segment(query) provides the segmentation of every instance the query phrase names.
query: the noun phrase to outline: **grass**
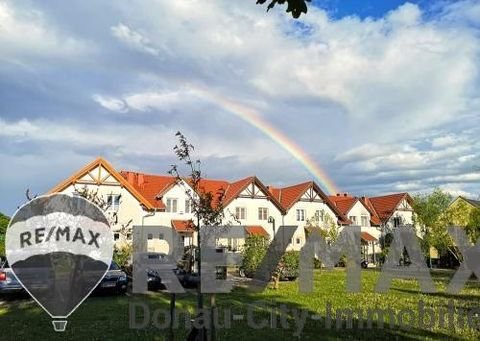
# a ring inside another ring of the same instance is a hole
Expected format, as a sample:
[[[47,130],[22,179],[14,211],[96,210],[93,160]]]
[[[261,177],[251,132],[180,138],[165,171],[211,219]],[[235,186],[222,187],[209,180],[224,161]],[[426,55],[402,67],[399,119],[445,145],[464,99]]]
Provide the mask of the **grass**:
[[[244,320],[232,320],[230,327],[217,329],[217,340],[284,340],[299,339],[306,340],[329,339],[443,339],[480,340],[480,332],[467,326],[459,327],[459,316],[473,308],[480,308],[480,284],[471,280],[459,295],[448,295],[444,291],[453,273],[447,272],[434,272],[434,279],[438,292],[434,294],[421,294],[417,280],[394,280],[388,294],[378,294],[373,291],[380,273],[370,270],[362,271],[362,291],[358,293],[347,293],[345,288],[346,276],[345,271],[337,269],[332,271],[316,271],[314,279],[314,293],[300,295],[297,282],[282,282],[279,290],[268,289],[260,293],[253,293],[240,288],[229,294],[217,294],[216,298],[219,314],[219,324],[225,324],[224,313],[244,315]],[[165,340],[169,330],[155,327],[151,322],[146,328],[132,330],[129,326],[129,304],[144,304],[150,308],[150,321],[164,322],[163,315],[154,314],[155,310],[169,311],[169,295],[162,293],[153,293],[148,295],[93,297],[86,300],[70,317],[66,333],[53,333],[49,316],[31,300],[10,301],[0,304],[0,340],[130,340],[134,339]],[[180,314],[179,325],[175,330],[176,340],[185,340],[187,333],[185,324],[187,313],[193,314],[196,297],[192,294],[177,297],[177,310]],[[418,315],[414,316],[414,323],[402,326],[397,319],[401,311],[408,320],[410,310],[417,314],[420,300],[427,309],[432,309],[435,314],[436,322],[433,327],[418,325]],[[394,317],[391,321],[388,317],[383,329],[376,322],[368,329],[365,320],[368,309],[392,309]],[[343,319],[341,328],[336,328],[335,313],[340,309],[356,310],[352,319],[353,327],[348,329]],[[450,304],[455,307],[455,325],[450,327],[446,321],[444,328],[438,325],[439,311],[445,311]],[[299,314],[320,315],[321,320],[307,319],[301,332],[295,322],[291,308]],[[263,328],[255,329],[246,325],[247,309],[257,303],[253,314],[255,323],[268,322]],[[333,319],[331,329],[325,327],[326,305],[331,305]],[[283,323],[279,312],[283,304],[290,309]],[[143,319],[142,309],[138,308],[136,321],[140,323]],[[358,315],[358,308],[364,312],[363,316]],[[276,328],[272,328],[272,321],[276,321]]]

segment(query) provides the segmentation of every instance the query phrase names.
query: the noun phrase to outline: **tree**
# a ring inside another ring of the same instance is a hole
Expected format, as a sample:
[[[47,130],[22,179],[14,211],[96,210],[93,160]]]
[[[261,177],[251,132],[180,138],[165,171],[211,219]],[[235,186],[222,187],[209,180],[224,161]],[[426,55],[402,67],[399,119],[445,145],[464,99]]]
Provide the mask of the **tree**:
[[[201,280],[201,241],[202,226],[217,226],[221,225],[225,217],[223,203],[225,196],[225,188],[219,188],[216,193],[203,190],[201,186],[202,181],[201,164],[200,160],[193,158],[194,147],[181,132],[177,132],[178,143],[173,148],[178,160],[184,163],[187,168],[189,173],[187,177],[181,176],[177,165],[173,164],[168,172],[175,177],[177,183],[184,187],[185,193],[191,204],[191,211],[196,218],[196,222],[191,222],[193,228],[197,233],[197,254],[196,261],[198,274]],[[199,281],[197,295],[197,308],[199,312],[198,318],[202,318],[201,313],[203,309],[203,296],[201,292],[201,281]],[[215,294],[212,294],[211,299],[211,340],[215,338],[213,315],[215,307]],[[198,330],[193,328],[190,337],[202,340],[206,339],[206,332],[204,329]],[[171,306],[174,311],[175,308],[175,294],[171,295]]]
[[[315,216],[311,218],[306,220],[306,225],[307,237],[312,229],[317,229],[329,245],[333,243],[337,240],[339,233],[339,228],[337,224],[330,214],[329,214],[323,209],[317,212]]]
[[[242,251],[242,263],[241,268],[247,277],[252,277],[255,272],[265,256],[267,252],[269,244],[268,238],[263,236],[255,235],[249,235],[246,239]]]
[[[282,5],[286,3],[287,3],[287,8],[286,12],[291,13],[292,17],[296,19],[300,17],[302,13],[306,14],[308,10],[306,2],[311,2],[311,0],[270,0],[270,2],[268,6],[267,7],[267,12],[271,9],[277,4]],[[268,0],[257,0],[256,4],[263,4]]]
[[[480,236],[480,208],[473,206],[462,199],[458,199],[448,208],[448,218],[451,225],[464,227],[471,243],[475,244],[477,240]]]
[[[448,233],[448,227],[450,224],[450,220],[448,208],[452,200],[452,196],[438,188],[436,188],[431,194],[420,194],[413,197],[413,207],[416,214],[416,222],[421,226],[427,248],[429,250],[431,245],[441,253],[449,252],[458,261],[460,260],[460,256],[452,238]]]
[[[0,214],[0,256],[5,256],[5,238],[6,232],[10,219],[9,217],[1,213]]]

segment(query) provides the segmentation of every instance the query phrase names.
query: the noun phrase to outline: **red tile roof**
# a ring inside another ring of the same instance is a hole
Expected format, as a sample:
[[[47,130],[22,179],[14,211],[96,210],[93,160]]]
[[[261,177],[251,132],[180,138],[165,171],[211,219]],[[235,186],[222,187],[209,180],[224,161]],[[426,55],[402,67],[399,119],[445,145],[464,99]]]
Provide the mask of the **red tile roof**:
[[[346,216],[338,209],[318,186],[315,182],[311,181],[302,183],[282,188],[269,187],[270,193],[280,202],[283,207],[285,211],[288,211],[295,203],[299,201],[302,196],[308,189],[313,188],[314,192],[315,190],[325,203],[337,215],[338,219],[341,224],[349,224],[350,222]]]
[[[368,242],[373,241],[377,241],[377,239],[373,236],[366,232],[361,232],[361,239]]]
[[[189,233],[193,233],[194,231],[194,225],[192,220],[171,220],[171,224],[174,229],[178,232]]]
[[[121,171],[120,173],[125,179],[130,184],[145,197],[148,202],[154,207],[160,209],[165,209],[165,205],[162,201],[162,195],[176,184],[176,177],[172,176],[154,175],[128,171]],[[199,191],[206,193],[212,193],[216,199],[219,192],[224,191],[223,205],[226,206],[239,196],[242,191],[249,185],[253,183],[264,192],[267,197],[274,205],[278,207],[280,211],[284,211],[282,205],[274,198],[266,187],[254,175],[231,183],[225,180],[205,179],[201,179],[199,185]],[[214,200],[213,203],[215,205],[219,203]],[[186,180],[187,184],[190,181]]]
[[[386,222],[392,215],[404,198],[412,205],[412,199],[408,193],[396,193],[398,194],[393,194],[382,196],[374,197],[370,197],[369,200],[371,204],[378,216],[382,222]]]
[[[364,205],[370,212],[371,216],[371,218],[370,220],[372,225],[376,225],[377,226],[381,225],[381,220],[378,215],[368,197],[362,197],[360,200]]]
[[[345,196],[342,195],[338,196],[329,196],[329,198],[334,204],[343,214],[347,216],[349,214],[348,213],[358,200],[358,198],[350,196]]]
[[[256,235],[260,236],[269,237],[269,235],[263,227],[259,225],[252,225],[250,226],[246,226],[245,229],[248,234],[252,235]]]
[[[127,171],[121,171],[120,174],[134,187],[145,197],[154,208],[159,209],[165,209],[165,205],[161,199],[161,195],[169,189],[174,186],[176,182],[176,178],[172,176],[164,176],[147,174],[135,172]]]

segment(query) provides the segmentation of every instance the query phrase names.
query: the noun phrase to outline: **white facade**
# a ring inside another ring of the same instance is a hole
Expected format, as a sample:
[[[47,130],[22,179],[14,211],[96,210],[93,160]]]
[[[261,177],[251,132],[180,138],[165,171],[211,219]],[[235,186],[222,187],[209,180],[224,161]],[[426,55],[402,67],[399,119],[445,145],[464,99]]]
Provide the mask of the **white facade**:
[[[119,247],[131,241],[132,226],[161,226],[172,227],[172,220],[186,221],[195,219],[189,206],[189,197],[185,190],[191,189],[186,182],[174,183],[159,193],[160,197],[148,200],[141,194],[139,189],[143,182],[133,184],[125,179],[103,159],[98,159],[50,191],[74,194],[84,188],[95,193],[111,206],[105,211],[111,223],[115,239],[115,245]],[[300,250],[306,242],[305,228],[309,221],[321,227],[328,217],[337,224],[341,215],[336,209],[328,205],[324,195],[313,183],[306,186],[303,194],[299,193],[296,201],[288,203],[289,207],[282,207],[279,201],[255,177],[244,181],[239,193],[231,194],[224,208],[224,224],[251,226],[261,226],[273,240],[274,231],[278,232],[280,226],[298,226],[287,248],[293,250]],[[381,234],[380,228],[371,226],[371,213],[358,199],[345,216],[351,219],[353,225],[360,225],[363,232],[367,232],[378,240]],[[404,198],[387,222],[383,224],[386,229],[391,229],[398,224],[413,224],[413,210]],[[148,245],[149,251],[168,252],[168,246],[160,234],[149,236]],[[240,249],[245,240],[219,240],[221,245],[227,244],[234,249]],[[181,233],[185,245],[196,244],[196,233]],[[375,251],[379,253],[380,247],[375,247]],[[165,207],[160,203],[155,200],[161,200]],[[373,252],[371,245],[368,252]]]

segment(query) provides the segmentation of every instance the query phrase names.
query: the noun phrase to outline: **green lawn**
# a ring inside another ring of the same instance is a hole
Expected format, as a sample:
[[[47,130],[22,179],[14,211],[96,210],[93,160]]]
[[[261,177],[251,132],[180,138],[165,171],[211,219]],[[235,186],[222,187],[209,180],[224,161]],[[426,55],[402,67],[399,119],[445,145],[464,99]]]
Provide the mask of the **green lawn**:
[[[277,328],[271,328],[270,322],[264,328],[254,329],[248,326],[246,320],[232,320],[230,328],[218,329],[217,340],[268,340],[272,339],[283,340],[300,339],[304,340],[331,339],[378,339],[382,338],[401,339],[480,339],[480,332],[466,327],[458,328],[458,317],[461,309],[466,310],[480,307],[480,285],[476,282],[470,282],[460,295],[449,296],[443,292],[452,273],[440,272],[434,273],[438,294],[422,294],[416,281],[408,280],[394,280],[392,288],[387,294],[375,294],[374,289],[379,273],[374,271],[366,270],[362,272],[362,292],[353,294],[345,293],[345,272],[341,270],[316,272],[314,292],[306,295],[298,293],[298,285],[295,281],[282,283],[279,290],[268,289],[261,293],[251,293],[239,288],[230,294],[217,295],[217,304],[219,308],[219,323],[224,324],[223,314],[230,309],[232,314],[245,315],[248,306],[263,301],[263,305],[254,310],[255,322],[276,320]],[[164,340],[167,330],[152,326],[138,330],[129,328],[129,304],[133,303],[149,305],[152,314],[159,309],[168,310],[170,296],[160,293],[148,295],[117,297],[93,297],[84,302],[71,316],[65,333],[59,334],[53,332],[48,315],[31,300],[11,301],[0,304],[0,340],[54,340],[58,339],[91,340],[122,340],[141,339]],[[294,308],[300,313],[325,317],[326,307],[330,303],[334,313],[339,309],[362,309],[364,313],[363,318],[358,318],[357,311],[353,316],[353,328],[347,329],[345,325],[337,330],[334,314],[331,329],[326,328],[324,320],[314,320],[309,317],[302,331],[298,335],[291,310],[289,316],[284,323],[286,328],[281,328],[281,319],[271,311],[279,310],[283,303],[290,309]],[[401,326],[398,321],[399,312],[403,309],[410,309],[417,314],[419,301],[423,301],[426,308],[432,308],[435,314],[436,322],[433,328],[418,326],[417,316],[413,325],[409,328]],[[364,319],[369,309],[386,309],[391,308],[395,315],[395,323],[392,329],[387,322],[382,330],[378,324],[368,328]],[[177,308],[181,313],[179,327],[174,330],[178,340],[186,339],[185,314],[194,311],[195,295],[186,295],[177,298]],[[445,327],[439,328],[438,323],[439,311],[445,311],[450,303],[456,308],[454,327],[449,326],[447,317]],[[137,323],[143,318],[139,313]],[[359,327],[363,321],[364,327]],[[163,322],[161,317],[159,323]]]

